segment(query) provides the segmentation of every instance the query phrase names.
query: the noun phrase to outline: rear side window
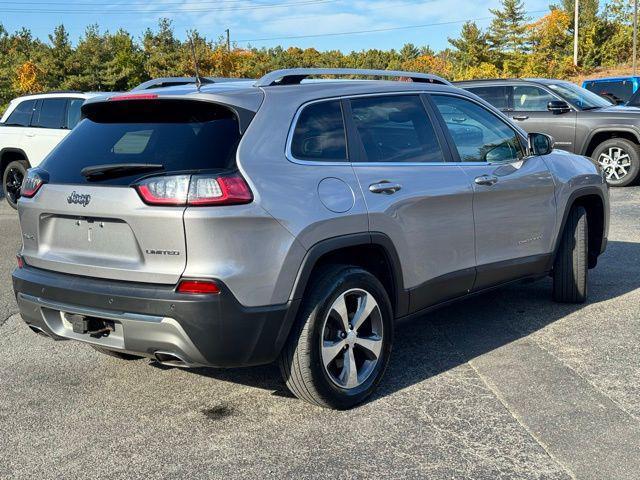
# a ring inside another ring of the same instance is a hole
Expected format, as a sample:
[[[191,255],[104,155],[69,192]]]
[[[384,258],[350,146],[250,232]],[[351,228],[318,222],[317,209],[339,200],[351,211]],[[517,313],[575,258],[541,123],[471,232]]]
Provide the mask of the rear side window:
[[[81,107],[84,102],[84,99],[78,98],[73,98],[68,100],[67,113],[66,118],[65,127],[69,129],[73,129],[77,124],[80,120],[81,116]]]
[[[93,109],[53,151],[40,166],[49,174],[50,183],[72,184],[90,182],[114,185],[128,185],[145,174],[133,173],[128,175],[88,180],[80,173],[84,167],[117,164],[161,164],[163,168],[153,174],[201,171],[217,171],[234,169],[236,149],[240,139],[239,126],[234,113],[228,108],[203,102],[166,101],[124,101],[94,105]]]
[[[41,100],[40,108],[36,112],[32,125],[36,127],[56,129],[60,129],[63,128],[65,117],[67,102],[67,98],[50,98]]]
[[[304,108],[299,116],[293,135],[291,146],[291,152],[294,158],[302,160],[319,161],[347,161],[346,137],[340,100],[310,104]]]
[[[32,118],[34,107],[35,109],[36,100],[25,100],[18,104],[14,111],[10,115],[4,125],[25,126],[29,126]]]
[[[511,87],[503,86],[488,86],[486,87],[478,87],[468,88],[468,90],[481,98],[499,110],[509,110],[508,99],[508,89]]]
[[[414,95],[397,95],[399,96],[357,98],[351,100],[351,107],[353,114],[353,121],[357,131],[368,162],[430,162],[444,162],[444,157],[433,127],[420,98]]]

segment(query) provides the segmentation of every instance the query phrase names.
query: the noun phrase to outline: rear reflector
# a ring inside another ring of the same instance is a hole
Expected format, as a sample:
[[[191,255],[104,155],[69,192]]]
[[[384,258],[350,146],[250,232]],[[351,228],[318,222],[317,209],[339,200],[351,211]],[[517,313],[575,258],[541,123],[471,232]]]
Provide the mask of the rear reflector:
[[[220,294],[220,289],[217,284],[213,281],[209,280],[181,280],[177,287],[176,291],[179,293],[192,294]]]
[[[157,94],[122,94],[124,95],[119,95],[111,97],[107,100],[112,101],[138,100],[150,100],[159,98]]]
[[[250,203],[253,198],[250,188],[241,176],[236,174],[229,176],[201,175],[181,175],[154,177],[146,179],[139,183],[135,187],[143,201],[149,205],[198,206],[233,205]]]

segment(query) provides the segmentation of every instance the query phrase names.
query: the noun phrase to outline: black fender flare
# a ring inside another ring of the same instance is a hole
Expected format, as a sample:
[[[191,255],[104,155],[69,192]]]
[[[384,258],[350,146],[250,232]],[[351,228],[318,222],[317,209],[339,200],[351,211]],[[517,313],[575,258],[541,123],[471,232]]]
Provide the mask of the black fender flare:
[[[552,262],[554,262],[562,240],[562,233],[564,230],[569,214],[573,206],[580,198],[593,195],[597,195],[600,199],[602,203],[604,212],[603,225],[603,236],[599,254],[603,253],[606,247],[607,240],[604,236],[606,228],[604,228],[608,221],[607,217],[608,213],[606,209],[607,202],[605,200],[602,190],[596,186],[586,186],[578,189],[571,193],[565,204],[563,215],[557,235],[553,251]]]
[[[596,135],[600,133],[604,133],[608,132],[612,133],[619,132],[631,133],[636,138],[636,142],[640,144],[640,132],[632,127],[627,125],[612,125],[610,126],[600,127],[591,131],[589,135],[584,142],[580,150],[581,154],[586,156],[588,148],[591,142]]]
[[[363,232],[332,237],[321,241],[313,245],[307,252],[298,271],[290,298],[294,300],[302,298],[314,268],[321,257],[327,254],[344,248],[371,245],[377,245],[382,249],[391,268],[395,298],[391,298],[395,316],[399,317],[407,314],[409,307],[409,295],[404,286],[401,263],[396,249],[392,241],[386,234],[379,232]]]
[[[2,160],[6,152],[7,153],[17,153],[23,156],[25,160],[26,161],[30,164],[27,154],[22,149],[13,147],[6,147],[1,149],[0,150],[0,175],[2,174],[4,169],[6,166]]]

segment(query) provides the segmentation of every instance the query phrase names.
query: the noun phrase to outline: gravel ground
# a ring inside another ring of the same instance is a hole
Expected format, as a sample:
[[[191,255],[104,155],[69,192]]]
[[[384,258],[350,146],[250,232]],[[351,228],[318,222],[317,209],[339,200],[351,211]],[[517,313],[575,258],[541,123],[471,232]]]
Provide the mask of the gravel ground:
[[[19,318],[11,290],[10,274],[21,237],[16,214],[2,201],[0,212],[0,478],[258,478],[506,478],[639,478],[640,466],[640,187],[612,190],[612,218],[609,249],[590,273],[590,301],[580,306],[553,304],[549,280],[509,287],[436,311],[418,320],[399,324],[392,362],[378,394],[369,403],[346,413],[315,408],[289,396],[274,366],[232,370],[181,370],[155,366],[147,360],[123,361],[101,355],[83,344],[54,341],[32,334]]]

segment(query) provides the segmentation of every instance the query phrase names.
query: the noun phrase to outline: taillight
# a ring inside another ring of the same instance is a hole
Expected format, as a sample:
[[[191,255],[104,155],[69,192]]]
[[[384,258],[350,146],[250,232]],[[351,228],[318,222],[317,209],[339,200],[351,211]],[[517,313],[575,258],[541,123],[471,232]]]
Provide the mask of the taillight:
[[[238,175],[217,177],[205,175],[192,176],[189,190],[188,201],[188,205],[229,205],[250,203],[253,197],[250,189],[243,178]]]
[[[178,285],[176,289],[177,293],[192,294],[219,294],[220,290],[219,286],[212,280],[181,280]]]
[[[17,265],[18,269],[20,269],[24,268],[25,264],[24,260],[22,256],[23,255],[17,254],[16,257]]]
[[[150,205],[197,206],[232,205],[250,203],[253,198],[250,188],[241,176],[236,174],[227,176],[203,175],[179,175],[148,178],[134,186],[144,202]]]
[[[45,183],[41,177],[34,171],[29,170],[27,175],[24,179],[21,186],[20,195],[23,197],[30,198],[34,197],[41,187]]]

